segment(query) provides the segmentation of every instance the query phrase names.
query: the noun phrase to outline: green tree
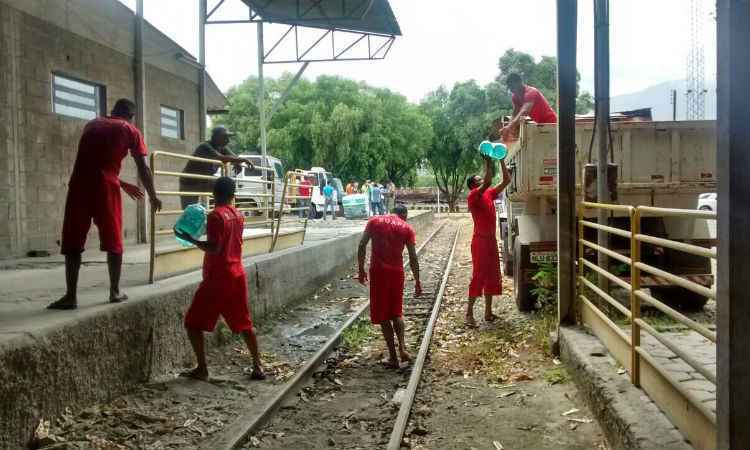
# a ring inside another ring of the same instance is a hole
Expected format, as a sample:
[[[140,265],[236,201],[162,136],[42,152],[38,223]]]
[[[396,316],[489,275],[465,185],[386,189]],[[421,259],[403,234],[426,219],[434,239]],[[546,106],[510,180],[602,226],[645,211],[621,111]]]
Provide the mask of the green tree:
[[[435,175],[437,185],[447,200],[451,211],[456,211],[456,204],[459,197],[464,190],[466,177],[477,169],[479,160],[476,148],[487,132],[488,99],[486,91],[473,81],[457,83],[450,92],[443,87],[429,94],[423,101],[421,105],[423,111],[432,120],[433,134],[432,144],[427,153],[427,160]]]

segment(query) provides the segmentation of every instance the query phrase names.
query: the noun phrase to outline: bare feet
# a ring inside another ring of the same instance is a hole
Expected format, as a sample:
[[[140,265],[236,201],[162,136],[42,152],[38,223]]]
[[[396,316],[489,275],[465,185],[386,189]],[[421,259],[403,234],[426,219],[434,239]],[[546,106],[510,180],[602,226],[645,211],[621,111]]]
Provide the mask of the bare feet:
[[[484,320],[487,322],[494,322],[498,317],[495,315],[491,313],[488,315],[485,314]]]
[[[128,296],[125,294],[118,291],[110,291],[110,297],[109,299],[110,303],[120,303],[124,301],[128,300]]]
[[[66,295],[47,306],[47,309],[58,310],[73,310],[77,308],[77,298]]]
[[[470,328],[476,328],[477,326],[476,322],[473,316],[471,316],[467,315],[465,318],[465,325]]]
[[[403,362],[407,363],[411,361],[411,357],[407,352],[402,350],[402,351],[399,352],[399,356],[402,363]]]
[[[209,377],[207,369],[205,368],[196,367],[196,368],[189,371],[183,372],[178,375],[181,377],[192,378],[201,381],[208,381]]]

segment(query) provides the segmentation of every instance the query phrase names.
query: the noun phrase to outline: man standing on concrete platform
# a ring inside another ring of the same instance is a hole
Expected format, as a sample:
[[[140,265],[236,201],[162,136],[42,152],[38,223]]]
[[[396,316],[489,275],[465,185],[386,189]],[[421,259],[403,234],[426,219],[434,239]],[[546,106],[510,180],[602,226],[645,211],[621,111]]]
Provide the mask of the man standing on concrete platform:
[[[394,214],[369,218],[358,249],[359,280],[363,285],[369,280],[364,268],[368,241],[372,240],[372,251],[369,274],[370,288],[370,315],[372,324],[381,324],[381,329],[389,351],[389,359],[386,364],[392,368],[400,368],[399,357],[402,363],[409,361],[410,357],[406,350],[404,342],[403,296],[405,277],[402,261],[402,253],[405,245],[408,249],[410,266],[415,282],[415,296],[421,296],[422,291],[419,274],[419,264],[415,246],[415,231],[406,221],[408,213],[405,206],[399,205],[394,208]],[[399,343],[399,352],[397,357],[394,339],[394,329]]]
[[[372,207],[373,215],[383,215],[384,213],[382,205],[382,192],[381,188],[379,184],[374,181],[370,188],[370,198]]]
[[[129,152],[135,161],[139,177],[148,193],[152,208],[159,210],[162,204],[156,196],[152,177],[146,161],[147,150],[141,133],[132,123],[136,110],[136,104],[126,99],[120,99],[116,103],[109,117],[98,118],[86,123],[80,140],[75,164],[70,178],[63,225],[61,249],[65,257],[67,291],[64,297],[49,305],[49,309],[71,310],[77,308],[77,283],[86,239],[92,220],[98,228],[101,250],[106,252],[110,281],[109,302],[117,303],[128,299],[119,289],[123,252],[122,231],[122,203],[120,189],[124,190],[132,199],[140,199],[145,195],[139,188],[119,179],[122,161]]]
[[[230,132],[223,126],[217,126],[212,129],[211,138],[209,141],[201,143],[195,150],[192,156],[207,159],[217,160],[223,163],[241,164],[245,163],[251,171],[255,168],[249,159],[239,157],[226,147],[230,141],[230,137],[235,135]],[[209,193],[212,191],[214,180],[209,180],[186,178],[180,178],[180,192],[205,192]],[[207,162],[194,161],[190,160],[185,167],[182,173],[195,175],[212,176],[217,172],[218,166]],[[181,196],[181,202],[182,210],[191,204],[198,203],[200,197],[196,196]]]
[[[298,203],[299,211],[299,216],[302,220],[306,215],[309,219],[313,219],[312,214],[312,209],[310,196],[311,194],[312,184],[307,177],[303,176],[302,177],[298,191],[298,195],[305,198],[300,198]]]
[[[474,230],[471,245],[472,263],[473,269],[465,320],[466,324],[471,327],[476,327],[473,311],[476,298],[484,295],[485,299],[484,319],[489,322],[493,321],[497,318],[492,312],[492,296],[502,294],[502,285],[498,244],[496,238],[496,212],[494,201],[504,190],[510,182],[510,173],[503,159],[501,162],[503,179],[496,187],[490,187],[495,174],[494,161],[488,157],[484,155],[484,178],[474,175],[467,178],[467,185],[470,190],[467,200],[474,224]]]

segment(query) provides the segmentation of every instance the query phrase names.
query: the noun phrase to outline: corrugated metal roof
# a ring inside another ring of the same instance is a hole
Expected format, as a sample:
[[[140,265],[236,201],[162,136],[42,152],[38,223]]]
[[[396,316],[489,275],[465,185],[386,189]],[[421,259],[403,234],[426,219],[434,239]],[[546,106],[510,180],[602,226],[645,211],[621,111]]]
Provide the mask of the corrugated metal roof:
[[[312,27],[347,30],[390,35],[401,35],[401,31],[388,0],[241,0],[266,21]]]

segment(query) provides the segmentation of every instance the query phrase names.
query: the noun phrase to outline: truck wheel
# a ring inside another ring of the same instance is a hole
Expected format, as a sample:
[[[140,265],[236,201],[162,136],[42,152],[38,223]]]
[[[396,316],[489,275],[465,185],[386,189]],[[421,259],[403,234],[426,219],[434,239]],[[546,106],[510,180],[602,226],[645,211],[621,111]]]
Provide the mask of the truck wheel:
[[[651,293],[654,297],[662,302],[679,310],[696,311],[702,310],[709,299],[690,290],[677,286],[665,286],[663,287],[650,287]]]
[[[520,240],[516,240],[514,244],[513,272],[514,284],[514,299],[519,311],[524,312],[528,312],[533,310],[535,306],[535,302],[530,292],[531,288],[530,284],[526,280],[525,273],[526,269],[522,265],[522,261],[529,261],[528,246],[525,245],[526,255],[524,255]]]

